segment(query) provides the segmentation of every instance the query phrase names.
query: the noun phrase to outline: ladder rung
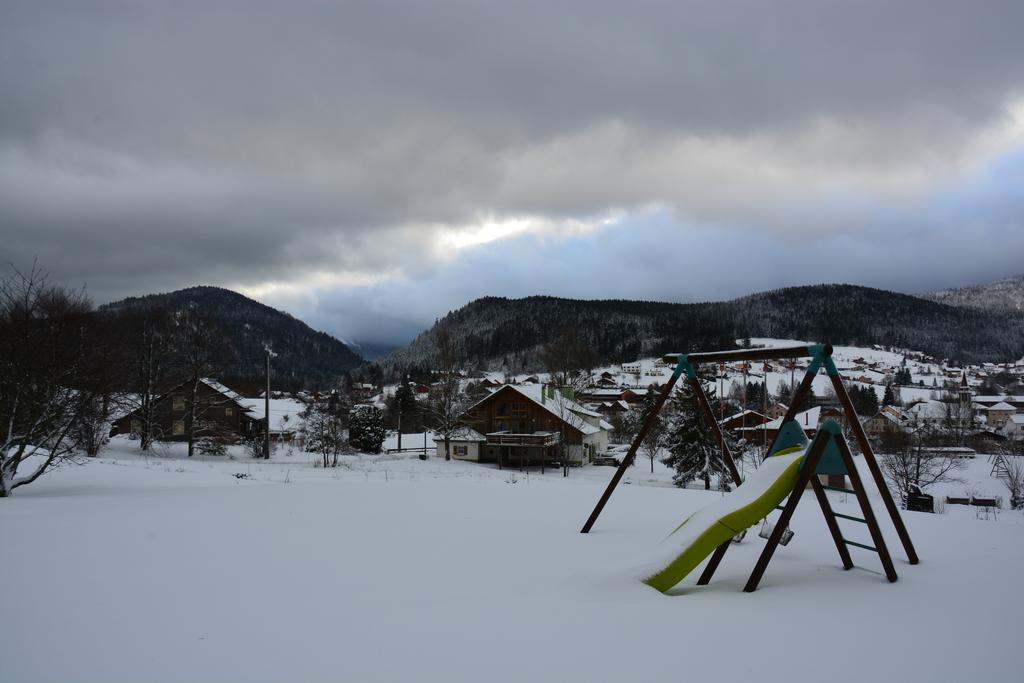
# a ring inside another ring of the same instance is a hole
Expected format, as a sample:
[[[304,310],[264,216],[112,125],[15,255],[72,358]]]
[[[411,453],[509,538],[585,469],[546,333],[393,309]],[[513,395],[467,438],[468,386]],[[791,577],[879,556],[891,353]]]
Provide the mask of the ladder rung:
[[[845,544],[850,545],[864,549],[874,552],[878,552],[877,548],[867,545],[845,539],[842,539]]]
[[[822,486],[826,490],[844,493],[852,494],[856,495],[856,491],[846,488],[840,487],[836,487],[825,485]]]
[[[866,524],[867,522],[866,520],[858,517],[853,516],[840,513],[834,512],[834,516],[845,519],[862,523]]]
[[[782,511],[785,509],[784,506],[779,505],[774,508],[777,510]]]

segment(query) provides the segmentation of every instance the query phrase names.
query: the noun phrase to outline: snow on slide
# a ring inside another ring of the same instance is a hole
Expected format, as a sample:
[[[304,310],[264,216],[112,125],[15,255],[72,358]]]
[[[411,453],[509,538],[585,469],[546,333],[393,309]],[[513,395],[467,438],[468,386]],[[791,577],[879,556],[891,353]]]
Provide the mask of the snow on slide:
[[[669,590],[689,574],[699,563],[719,546],[743,530],[749,528],[768,515],[792,490],[799,476],[800,468],[807,451],[806,444],[782,450],[771,456],[732,493],[694,513],[670,534],[669,539],[682,547],[682,551],[662,570],[646,578],[644,582],[662,592]]]

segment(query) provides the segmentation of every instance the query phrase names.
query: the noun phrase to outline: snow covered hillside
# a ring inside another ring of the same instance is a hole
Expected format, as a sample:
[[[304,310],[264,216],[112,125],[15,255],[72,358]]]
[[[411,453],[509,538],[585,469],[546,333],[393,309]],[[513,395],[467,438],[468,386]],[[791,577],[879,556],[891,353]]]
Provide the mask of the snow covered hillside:
[[[1012,311],[1019,312],[1024,311],[1024,275],[1020,275],[1002,279],[989,283],[967,287],[942,290],[922,295],[922,297],[937,302],[955,306],[961,306],[998,311]]]
[[[901,578],[895,585],[884,581],[875,555],[854,550],[858,568],[844,573],[812,496],[796,511],[794,541],[779,551],[755,594],[740,591],[764,543],[754,533],[728,553],[711,586],[695,587],[693,575],[667,597],[639,583],[640,568],[664,553],[663,538],[682,518],[720,494],[671,488],[663,467],[650,475],[645,462],[631,471],[590,535],[577,533],[613,470],[599,466],[575,469],[568,478],[411,456],[354,456],[338,469],[314,469],[312,456],[278,452],[270,462],[219,458],[182,460],[180,446],[143,459],[126,440],[116,439],[106,456],[79,467],[62,468],[0,503],[0,585],[6,586],[0,641],[4,681],[575,681],[733,680],[737,681],[1012,680],[1018,675],[1019,569],[1024,562],[1024,517],[1018,512],[980,520],[972,508],[948,508],[945,514],[903,513],[923,563],[909,567],[888,524],[883,522]],[[978,491],[997,490],[982,457],[968,471]],[[831,493],[838,512],[853,512],[856,506]],[[847,643],[853,656],[836,655]]]

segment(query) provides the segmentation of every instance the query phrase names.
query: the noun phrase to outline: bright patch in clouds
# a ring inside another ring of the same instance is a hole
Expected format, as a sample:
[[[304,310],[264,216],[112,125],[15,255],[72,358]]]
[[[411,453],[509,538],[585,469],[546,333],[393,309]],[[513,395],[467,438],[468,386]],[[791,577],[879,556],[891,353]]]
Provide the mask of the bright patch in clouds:
[[[543,236],[564,237],[584,235],[619,222],[626,216],[626,212],[616,211],[595,219],[554,219],[537,216],[499,219],[494,217],[484,220],[480,224],[453,228],[442,228],[439,234],[438,243],[442,248],[452,247],[457,250],[487,244],[496,241],[526,234],[535,234]]]

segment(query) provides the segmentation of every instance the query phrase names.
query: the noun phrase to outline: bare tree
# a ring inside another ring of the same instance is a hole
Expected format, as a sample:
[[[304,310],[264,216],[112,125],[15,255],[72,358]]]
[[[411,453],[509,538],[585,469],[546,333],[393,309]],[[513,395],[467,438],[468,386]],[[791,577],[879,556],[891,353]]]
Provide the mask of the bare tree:
[[[161,437],[158,415],[158,404],[161,397],[168,388],[174,332],[170,310],[159,306],[149,306],[138,312],[124,313],[118,323],[124,327],[129,339],[127,364],[132,368],[131,377],[128,385],[134,398],[127,408],[138,416],[139,428],[140,450],[148,451],[153,442]]]
[[[948,435],[952,437],[952,441],[958,446],[963,445],[964,439],[971,431],[973,427],[973,411],[969,403],[957,400],[945,402],[945,415],[943,421],[943,426]]]
[[[73,435],[91,395],[80,387],[87,344],[86,317],[92,306],[83,293],[75,293],[48,283],[46,274],[34,263],[32,269],[25,274],[15,269],[13,274],[0,281],[0,497],[7,497],[16,488],[33,482],[52,466],[73,457],[77,450]]]
[[[109,440],[110,426],[110,420],[112,416],[112,407],[114,399],[110,392],[101,392],[90,396],[84,401],[81,414],[73,434],[76,444],[88,456],[93,457],[97,456],[101,449]]]
[[[192,308],[186,308],[176,315],[176,333],[181,363],[188,377],[188,411],[185,422],[188,458],[193,456],[197,437],[216,436],[216,422],[206,420],[208,411],[225,407],[226,401],[219,393],[199,391],[202,381],[224,368],[229,360],[230,350],[224,339],[224,335],[215,319]]]
[[[460,378],[455,351],[452,345],[450,336],[445,328],[438,329],[435,374],[436,379],[424,408],[435,430],[443,439],[445,461],[451,460],[450,439],[461,425],[460,419],[468,406],[467,397],[460,390]]]
[[[549,403],[560,419],[560,442],[559,447],[564,478],[568,476],[569,468],[569,445],[567,441],[568,431],[565,426],[583,422],[582,418],[574,412],[573,408],[577,405],[573,400],[575,393],[589,385],[591,381],[591,370],[597,362],[596,356],[591,348],[579,336],[574,327],[566,326],[542,349],[541,358],[556,394],[553,401]]]
[[[879,436],[880,464],[884,475],[890,486],[905,502],[913,486],[923,489],[933,484],[959,481],[956,473],[964,468],[965,464],[961,458],[944,454],[940,451],[928,451],[927,444],[934,439],[934,428],[926,422],[914,422],[906,430],[885,431]]]
[[[669,408],[667,405],[662,412],[656,415],[649,429],[640,445],[640,449],[650,461],[650,472],[654,473],[654,463],[667,443],[668,425],[667,413]],[[644,424],[655,408],[658,396],[657,390],[653,386],[649,388],[637,422],[638,427]]]
[[[310,403],[302,414],[304,424],[303,429],[305,448],[308,452],[318,453],[322,458],[323,468],[336,467],[338,463],[338,455],[352,451],[348,446],[347,436],[343,418],[337,411],[332,408],[328,401],[315,401]]]
[[[1024,455],[1012,455],[1002,454],[998,456],[1002,461],[1002,467],[1000,467],[999,478],[1007,488],[1010,495],[1010,503],[1011,509],[1019,509],[1024,507]]]

